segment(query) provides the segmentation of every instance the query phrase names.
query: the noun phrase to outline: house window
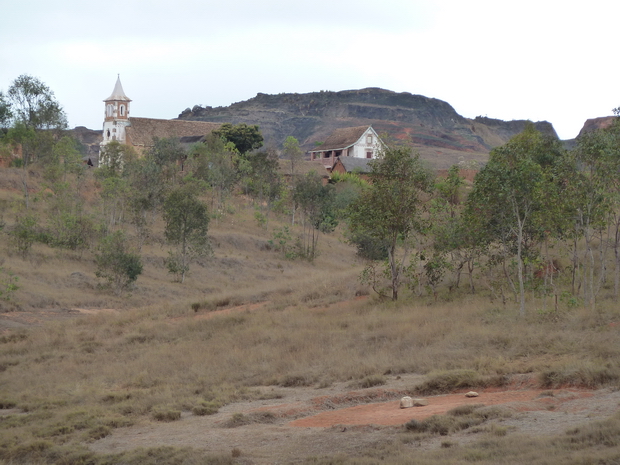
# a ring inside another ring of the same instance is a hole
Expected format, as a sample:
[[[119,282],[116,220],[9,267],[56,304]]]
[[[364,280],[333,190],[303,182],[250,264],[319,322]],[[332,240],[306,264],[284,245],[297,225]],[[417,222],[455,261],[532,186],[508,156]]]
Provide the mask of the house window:
[[[373,136],[370,134],[368,134],[366,140],[367,144],[372,144],[373,140]]]
[[[373,158],[372,157],[373,152],[371,151],[367,151],[366,154],[366,158],[371,159],[369,158]]]

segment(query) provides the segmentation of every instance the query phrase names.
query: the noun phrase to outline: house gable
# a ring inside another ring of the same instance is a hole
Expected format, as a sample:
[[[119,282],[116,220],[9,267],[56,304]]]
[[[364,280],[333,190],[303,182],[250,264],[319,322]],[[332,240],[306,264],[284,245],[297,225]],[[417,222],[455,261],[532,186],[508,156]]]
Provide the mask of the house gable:
[[[383,146],[382,142],[372,127],[373,126],[361,126],[349,128],[340,128],[330,135],[323,144],[315,150],[309,152],[311,160],[321,160],[325,166],[329,169],[333,167],[337,157],[345,158],[349,157],[361,159],[373,159],[377,157],[379,152]]]

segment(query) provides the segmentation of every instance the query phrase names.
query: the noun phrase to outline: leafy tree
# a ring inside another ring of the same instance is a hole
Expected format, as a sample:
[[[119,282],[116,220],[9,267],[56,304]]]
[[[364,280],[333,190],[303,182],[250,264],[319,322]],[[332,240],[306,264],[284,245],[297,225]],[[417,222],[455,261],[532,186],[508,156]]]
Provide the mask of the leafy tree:
[[[573,211],[571,216],[575,219],[573,277],[574,281],[580,264],[583,268],[582,279],[585,301],[594,307],[596,295],[605,281],[605,249],[610,244],[614,250],[616,270],[614,292],[617,299],[620,277],[620,216],[618,212],[620,205],[620,125],[617,123],[608,129],[587,133],[579,137],[577,146],[573,154],[575,164],[582,168],[568,177]],[[585,256],[579,263],[576,245],[579,238],[583,238],[585,245]],[[595,243],[598,247],[599,265],[595,264]],[[594,276],[598,271],[598,279]]]
[[[53,183],[59,181],[66,182],[68,174],[74,174],[79,175],[83,173],[84,169],[84,165],[81,159],[81,155],[78,149],[77,141],[71,137],[67,136],[63,136],[53,147],[52,156],[48,161],[44,174],[47,180]]]
[[[7,97],[4,93],[0,91],[0,128],[4,128],[8,127],[13,115],[12,113],[10,104]]]
[[[37,231],[38,223],[38,218],[33,214],[26,213],[18,216],[16,221],[13,227],[9,233],[13,244],[22,257],[25,258],[29,253],[34,243],[39,239],[39,235]]]
[[[136,281],[143,269],[140,256],[130,251],[129,245],[127,239],[122,231],[117,231],[104,237],[101,241],[98,248],[98,253],[95,257],[97,265],[96,276],[107,280],[117,295],[118,295],[131,284]]]
[[[290,180],[290,188],[294,191],[296,186],[298,175],[299,165],[303,159],[303,153],[296,138],[292,136],[288,136],[284,143],[284,149],[283,156],[288,162],[287,174]],[[295,217],[296,205],[293,203],[292,214],[292,224],[295,224]]]
[[[237,160],[239,155],[233,144],[222,139],[214,134],[210,134],[205,141],[194,145],[190,150],[189,159],[190,169],[194,177],[205,181],[211,187],[212,193],[211,209],[215,211],[219,210],[222,206],[227,196],[230,195],[238,181]]]
[[[19,279],[16,275],[0,266],[0,299],[6,301],[10,301],[13,297],[15,293],[19,288],[18,283]]]
[[[518,291],[521,315],[525,315],[525,280],[524,269],[526,257],[531,257],[535,241],[542,238],[544,230],[551,225],[547,218],[553,218],[553,214],[546,216],[547,211],[554,208],[546,202],[553,186],[552,167],[563,157],[563,151],[558,141],[542,134],[534,128],[533,124],[528,124],[523,132],[513,137],[503,146],[496,148],[491,152],[489,162],[476,177],[473,189],[468,198],[467,213],[469,217],[469,225],[484,233],[478,239],[488,244],[497,240],[503,247],[502,253],[505,275],[514,290],[514,284],[506,266],[506,258],[516,254],[517,266]]]
[[[75,191],[70,183],[59,182],[52,185],[52,193],[47,200],[47,207],[49,214],[48,224],[45,231],[41,237],[42,241],[53,247],[72,250],[82,250],[87,249],[94,235],[94,229],[93,220],[84,212],[84,199]]]
[[[213,132],[213,133],[229,142],[233,143],[238,151],[244,156],[250,152],[258,149],[263,146],[264,139],[257,125],[248,126],[246,123],[241,123],[233,126],[231,123],[224,123],[221,127]]]
[[[53,91],[38,78],[27,75],[22,75],[13,81],[7,92],[7,97],[4,104],[8,101],[12,115],[15,121],[24,123],[27,127],[35,130],[58,129],[64,129],[68,126],[66,116],[61,106],[56,100]]]
[[[390,278],[390,285],[393,300],[397,300],[404,270],[411,247],[410,239],[414,234],[422,232],[424,228],[423,212],[424,208],[423,194],[428,192],[432,189],[431,175],[422,165],[417,154],[413,156],[410,148],[386,148],[379,159],[371,162],[370,185],[351,206],[350,217],[350,227],[353,234],[363,234],[380,243],[385,241],[388,257],[388,269],[387,274]],[[397,247],[402,243],[403,253],[397,256]]]
[[[180,143],[179,138],[158,138],[154,140],[154,145],[148,152],[147,156],[159,167],[162,179],[162,182],[174,184],[176,180],[177,173],[179,172],[179,166],[183,170],[185,161],[188,155],[186,150]]]
[[[334,211],[334,193],[333,186],[329,185],[324,186],[321,178],[316,172],[311,172],[300,179],[296,186],[293,196],[303,215],[302,228],[301,255],[312,261],[317,256],[317,245],[320,232],[326,233],[333,231],[337,224]]]
[[[99,157],[99,167],[97,171],[97,176],[101,178],[114,177],[120,177],[122,174],[125,166],[137,158],[137,154],[133,148],[125,144],[122,144],[118,141],[111,141],[102,147]]]
[[[279,164],[275,152],[271,151],[262,151],[253,155],[250,159],[242,161],[240,168],[244,176],[242,179],[242,186],[245,193],[249,195],[258,202],[259,208],[265,203],[269,212],[272,202],[280,195],[282,188],[282,182],[279,173]]]
[[[180,277],[181,284],[183,283],[191,261],[195,257],[208,255],[211,251],[209,240],[207,235],[208,231],[209,217],[206,205],[197,198],[198,183],[187,183],[176,188],[169,193],[164,203],[164,208],[165,236],[168,242],[176,246],[176,250],[170,252],[170,257],[167,264],[170,272]]]

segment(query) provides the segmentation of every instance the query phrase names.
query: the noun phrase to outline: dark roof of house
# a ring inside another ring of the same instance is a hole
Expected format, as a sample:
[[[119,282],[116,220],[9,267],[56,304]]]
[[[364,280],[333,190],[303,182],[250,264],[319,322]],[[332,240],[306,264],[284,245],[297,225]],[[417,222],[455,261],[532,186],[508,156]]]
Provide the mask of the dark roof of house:
[[[337,157],[335,164],[339,161],[342,163],[347,173],[348,172],[353,172],[358,171],[362,173],[368,173],[372,170],[368,163],[373,160],[372,159],[352,157],[348,156]]]
[[[129,117],[130,124],[126,129],[128,142],[135,146],[153,146],[153,138],[185,138],[197,136],[204,136],[219,128],[222,124],[209,122],[177,120],[170,120]]]
[[[358,141],[369,127],[370,126],[359,126],[357,127],[353,127],[336,129],[323,143],[314,150],[312,152],[342,149],[352,146]]]
[[[302,160],[298,161],[295,167],[296,174],[304,176],[311,172],[315,172],[323,177],[329,176],[328,172],[324,165],[318,161],[306,161]],[[286,159],[279,159],[279,169],[281,174],[286,175],[290,175],[291,171],[291,167],[290,160]]]

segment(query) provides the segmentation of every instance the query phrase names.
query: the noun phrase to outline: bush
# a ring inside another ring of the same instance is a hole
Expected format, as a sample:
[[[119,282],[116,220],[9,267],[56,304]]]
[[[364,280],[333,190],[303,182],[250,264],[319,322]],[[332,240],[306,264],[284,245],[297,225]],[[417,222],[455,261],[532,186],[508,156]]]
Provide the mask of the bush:
[[[0,268],[0,300],[10,301],[15,293],[19,288],[17,284],[19,278],[9,271],[5,271],[1,266]]]
[[[124,289],[134,282],[142,272],[142,264],[140,258],[137,254],[130,253],[126,238],[122,231],[118,231],[103,238],[99,247],[99,254],[95,256],[98,269],[95,276],[105,278],[113,288],[117,296]]]
[[[219,407],[216,403],[212,402],[203,402],[198,405],[192,408],[192,414],[199,416],[212,415],[218,412]]]
[[[153,418],[158,421],[170,422],[180,420],[181,416],[181,412],[177,410],[167,409],[161,409],[153,412]]]
[[[460,389],[469,389],[478,387],[495,386],[502,386],[505,382],[504,377],[498,376],[483,376],[472,370],[454,370],[452,371],[444,371],[431,373],[426,381],[415,388],[415,392],[422,395],[431,395],[448,393]]]

